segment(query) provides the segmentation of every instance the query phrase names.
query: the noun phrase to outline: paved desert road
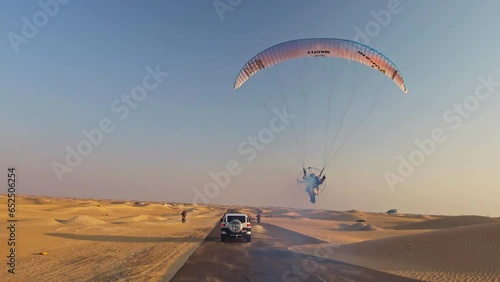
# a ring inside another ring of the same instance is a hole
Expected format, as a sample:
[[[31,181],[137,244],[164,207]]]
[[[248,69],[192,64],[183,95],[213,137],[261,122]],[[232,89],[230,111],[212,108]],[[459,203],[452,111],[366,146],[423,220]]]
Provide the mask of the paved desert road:
[[[396,281],[416,281],[401,277],[332,260],[328,260],[296,253],[288,250],[290,246],[325,243],[318,240],[271,224],[253,225],[252,232],[252,243],[247,243],[242,240],[220,243],[220,229],[218,223],[205,240],[170,281],[240,281],[245,282],[256,281],[289,282],[312,281],[328,282],[335,281],[383,281],[387,282]]]

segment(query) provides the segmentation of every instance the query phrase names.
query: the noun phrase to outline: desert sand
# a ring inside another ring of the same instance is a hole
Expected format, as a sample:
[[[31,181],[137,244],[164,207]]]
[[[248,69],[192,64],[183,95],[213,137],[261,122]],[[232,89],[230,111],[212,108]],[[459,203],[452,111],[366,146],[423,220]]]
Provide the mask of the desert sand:
[[[288,247],[292,251],[331,259],[423,281],[500,281],[500,219],[480,216],[430,216],[397,214],[393,215],[355,211],[344,212],[326,211],[294,211],[290,210],[265,220],[273,224],[329,242],[321,245],[305,245]],[[366,222],[355,222],[362,219]]]
[[[138,206],[134,201],[97,200],[22,196],[17,201],[17,214],[16,247],[17,263],[15,276],[0,275],[1,281],[169,281],[208,235],[218,226],[219,219],[228,206],[197,205],[173,203],[147,203]],[[372,213],[357,211],[306,210],[287,208],[259,207],[263,213],[262,223],[290,230],[320,240],[325,243],[287,246],[288,251],[330,259],[422,281],[500,281],[500,219],[477,216],[440,216]],[[0,232],[1,256],[7,255],[7,232]],[[265,240],[280,240],[266,235],[262,226],[255,225],[255,233],[262,232],[256,238],[268,238]],[[255,216],[256,207],[233,207]],[[185,209],[188,213],[188,223],[182,224],[180,218],[180,212]],[[6,225],[7,212],[1,212],[0,221]],[[6,195],[0,197],[0,203],[6,203]]]
[[[212,207],[177,204],[154,204],[136,205],[134,201],[129,202],[121,201],[86,200],[40,197],[18,197],[16,218],[18,219],[16,234],[17,267],[15,276],[6,274],[8,269],[3,266],[0,281],[113,281],[128,279],[135,281],[168,281],[213,228],[223,212]],[[2,256],[7,255],[6,232],[0,232],[0,240]],[[188,213],[188,224],[182,224],[180,214],[185,209]],[[5,224],[8,212],[2,212],[0,216],[0,220]],[[6,203],[6,196],[0,196],[0,203]]]

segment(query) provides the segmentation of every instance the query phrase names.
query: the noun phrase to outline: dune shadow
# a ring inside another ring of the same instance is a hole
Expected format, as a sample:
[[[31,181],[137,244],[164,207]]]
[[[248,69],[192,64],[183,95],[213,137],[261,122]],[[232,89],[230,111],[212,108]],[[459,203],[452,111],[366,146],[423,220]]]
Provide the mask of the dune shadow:
[[[246,240],[242,238],[226,238],[224,242],[222,243],[227,244],[247,244],[248,242],[244,241]],[[221,242],[219,238],[207,238],[206,242],[207,241],[214,241]]]
[[[293,241],[294,246],[295,245],[300,244],[318,244],[329,243],[327,242],[319,239],[306,235],[299,233],[289,229],[283,228],[273,224],[266,223],[262,223],[262,224],[270,234],[286,234],[286,236],[280,238],[284,241],[284,239]]]
[[[268,250],[251,250],[249,251],[249,255],[253,257],[259,257],[274,258],[285,259],[296,258],[305,255],[299,254],[301,253],[293,252],[288,250],[280,249],[270,249]]]
[[[499,221],[493,218],[481,216],[466,216],[461,216],[447,217],[429,220],[401,225],[392,227],[395,230],[412,230],[435,229],[441,229],[454,228],[473,225],[494,223]]]
[[[249,251],[250,256],[255,257],[261,257],[281,259],[295,259],[299,258],[301,260],[309,260],[319,262],[326,264],[332,264],[346,266],[353,266],[357,268],[360,267],[355,265],[323,257],[318,256],[314,254],[305,254],[298,252],[282,249],[271,249],[265,250],[259,249],[261,250],[253,250]]]
[[[185,237],[149,237],[129,236],[107,235],[97,235],[81,234],[59,233],[45,233],[45,235],[57,237],[68,239],[88,241],[111,242],[119,242],[150,243],[173,242],[197,242],[201,241],[201,238]]]
[[[113,201],[111,202],[109,203],[114,205],[117,204],[129,204],[129,202],[123,201]]]
[[[331,230],[333,230],[342,231],[351,226],[350,224],[342,223],[338,224],[338,227],[331,228]]]

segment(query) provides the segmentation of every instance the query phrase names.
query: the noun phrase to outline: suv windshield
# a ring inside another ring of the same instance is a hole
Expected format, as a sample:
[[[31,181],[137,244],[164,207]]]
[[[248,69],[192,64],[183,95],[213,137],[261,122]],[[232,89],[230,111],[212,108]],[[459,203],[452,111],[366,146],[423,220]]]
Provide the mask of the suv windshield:
[[[227,216],[227,222],[230,222],[236,219],[237,220],[239,220],[241,222],[246,222],[245,217],[246,216]]]

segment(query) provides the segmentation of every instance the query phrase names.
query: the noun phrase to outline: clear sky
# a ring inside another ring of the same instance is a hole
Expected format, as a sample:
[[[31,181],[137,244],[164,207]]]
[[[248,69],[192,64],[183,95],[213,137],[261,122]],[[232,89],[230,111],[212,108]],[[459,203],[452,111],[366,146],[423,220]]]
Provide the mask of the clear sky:
[[[237,1],[41,1],[8,1],[0,11],[0,63],[0,131],[0,161],[4,170],[0,177],[6,183],[6,167],[13,165],[19,169],[19,193],[78,197],[193,202],[196,188],[210,203],[376,211],[394,208],[407,213],[500,215],[499,135],[500,105],[500,35],[500,3],[495,1]],[[409,92],[406,96],[387,78],[363,66],[336,61],[303,60],[262,71],[236,92],[233,88],[234,80],[241,68],[252,56],[269,47],[289,39],[328,37],[358,40],[378,50],[392,60],[403,73]],[[272,117],[266,107],[280,109],[285,106],[298,117],[292,122],[298,140],[307,146],[296,145],[295,150],[303,149],[306,165],[323,166],[328,96],[330,89],[328,75],[337,73],[329,133],[333,135],[345,109],[350,87],[357,90],[337,141],[351,136],[338,157],[326,168],[327,186],[315,205],[308,203],[308,197],[297,188],[296,179],[301,167],[286,143],[295,140],[291,125],[277,135],[251,160],[237,149],[240,144],[269,126]],[[111,121],[114,131],[103,134],[103,140],[59,181],[53,163],[66,164],[67,146],[74,149],[87,138],[81,131],[96,129],[102,120]],[[125,116],[112,107],[115,100],[122,107],[121,97],[142,84],[148,67],[168,74]],[[209,174],[224,171],[231,160],[239,163],[240,174],[231,177],[227,187],[207,188],[213,180]],[[442,141],[425,157],[414,141],[432,138],[434,130],[439,130]],[[412,156],[416,164],[400,173],[397,166]],[[305,111],[298,86],[310,92]],[[482,93],[492,93],[481,100],[473,95],[480,84]],[[277,89],[283,89],[289,100],[284,104]],[[461,115],[453,106],[465,104],[467,108]],[[481,85],[480,77],[493,82]],[[387,176],[392,175],[393,186],[388,183]]]

